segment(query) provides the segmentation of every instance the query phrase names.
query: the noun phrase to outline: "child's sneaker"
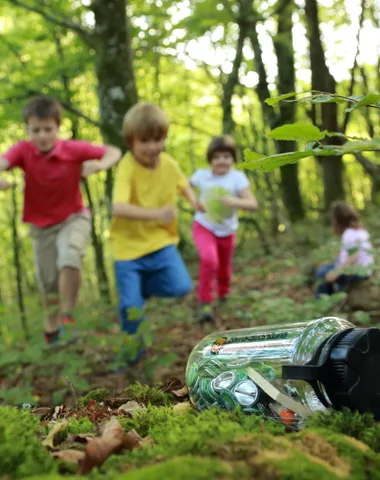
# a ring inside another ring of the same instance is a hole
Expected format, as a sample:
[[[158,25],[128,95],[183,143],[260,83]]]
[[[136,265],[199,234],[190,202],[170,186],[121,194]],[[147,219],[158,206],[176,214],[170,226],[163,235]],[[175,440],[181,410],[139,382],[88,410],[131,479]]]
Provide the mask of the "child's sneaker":
[[[200,312],[199,321],[202,323],[211,322],[213,319],[214,313],[212,304],[208,303],[202,303],[200,307]]]
[[[54,332],[48,332],[50,333],[45,332],[44,337],[45,335],[45,342],[50,345],[53,344],[57,343],[60,337],[61,330],[59,329]]]
[[[74,324],[76,323],[71,314],[69,313],[64,313],[62,314],[61,315],[61,322],[63,325],[68,324]]]

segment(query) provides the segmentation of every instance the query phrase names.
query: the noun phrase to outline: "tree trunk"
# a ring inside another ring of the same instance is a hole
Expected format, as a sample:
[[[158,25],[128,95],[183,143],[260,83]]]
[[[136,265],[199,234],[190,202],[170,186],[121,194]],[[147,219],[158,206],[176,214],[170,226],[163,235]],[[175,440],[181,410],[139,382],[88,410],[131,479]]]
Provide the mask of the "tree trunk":
[[[312,82],[312,89],[325,92],[336,93],[336,83],[327,66],[321,38],[317,1],[315,0],[305,0],[305,11],[307,23],[307,32],[309,40],[310,52],[310,59]],[[328,157],[320,159],[323,174],[324,196],[324,204],[326,211],[334,200],[344,199],[343,174],[344,167],[341,155],[336,157]],[[339,131],[337,111],[337,104],[333,103],[321,105],[321,128],[335,132]],[[333,137],[328,139],[325,143],[332,144],[339,144],[339,139]]]
[[[278,13],[278,23],[277,34],[273,40],[278,66],[277,89],[279,94],[289,93],[295,91],[295,78],[294,55],[292,31],[293,24],[292,15],[294,7],[293,0],[287,0],[282,6]],[[298,175],[298,164],[292,164],[284,166],[280,169],[281,177],[282,195],[284,204],[292,221],[296,221],[304,218],[304,209],[300,189]],[[283,124],[295,122],[295,103],[291,103],[281,102],[279,123]],[[297,147],[295,142],[276,142],[276,148],[278,153],[282,153],[291,151],[295,151]]]
[[[29,330],[27,322],[23,288],[23,271],[20,253],[20,241],[18,233],[18,218],[17,197],[15,189],[12,189],[11,194],[11,199],[12,209],[10,213],[10,218],[12,235],[13,255],[13,262],[15,270],[15,275],[17,295],[17,300],[20,316],[22,329],[26,340],[29,338]]]
[[[107,276],[102,239],[97,230],[94,215],[95,212],[94,205],[89,184],[87,179],[83,179],[83,183],[87,199],[88,205],[92,213],[91,218],[91,233],[92,245],[94,250],[95,268],[100,297],[105,300],[106,303],[111,304],[111,298],[108,278]],[[71,97],[70,78],[64,73],[62,73],[61,80],[65,97],[65,100],[70,107],[71,105]],[[62,47],[59,28],[57,26],[54,33],[54,39],[56,46],[57,55],[63,63],[64,61],[64,50]],[[72,139],[78,139],[78,119],[76,116],[72,123]]]
[[[252,22],[249,32],[249,37],[254,54],[255,70],[258,75],[258,83],[256,87],[257,96],[260,102],[263,115],[264,123],[272,129],[277,120],[273,107],[269,106],[265,101],[265,99],[271,97],[270,93],[265,66],[256,28],[256,22]]]
[[[236,22],[239,28],[239,32],[234,61],[232,70],[223,86],[223,97],[222,101],[223,119],[223,133],[230,134],[234,131],[234,123],[232,111],[232,99],[235,88],[239,81],[239,71],[243,56],[243,48],[245,40],[247,37],[250,25],[246,18],[250,10],[250,2],[246,0],[242,0],[239,2],[239,16]]]
[[[271,129],[279,125],[281,121],[281,115],[277,116],[274,109],[264,101],[271,96],[269,88],[265,66],[263,59],[263,55],[256,28],[256,22],[253,21],[249,33],[250,40],[254,53],[255,69],[258,75],[259,79],[256,89],[257,95],[262,109],[264,124],[269,126]],[[293,203],[293,199],[290,198],[293,194],[288,186],[291,180],[294,182],[292,187],[300,199],[300,205],[302,205],[298,180],[298,175],[294,175],[294,170],[290,174],[290,169],[285,169],[281,174],[282,192],[283,202],[288,211],[290,219],[294,219],[292,211],[288,210],[288,206]],[[278,232],[277,227],[282,222],[280,210],[273,190],[274,197],[272,201],[272,213],[273,233],[275,237]],[[279,141],[274,143],[278,152],[288,148],[287,144],[280,145]],[[285,189],[282,185],[286,184]],[[267,154],[270,152],[262,152]],[[268,175],[266,173],[266,181]]]
[[[236,22],[239,28],[238,40],[237,41],[235,57],[233,63],[232,71],[223,85],[223,96],[222,100],[223,120],[223,133],[228,134],[232,134],[234,129],[234,123],[232,109],[232,99],[236,86],[239,82],[239,71],[243,56],[243,48],[245,40],[247,37],[250,25],[247,16],[250,11],[250,0],[241,0],[238,2],[239,6],[239,13]]]
[[[92,0],[91,8],[95,16],[94,45],[96,50],[95,61],[96,73],[98,81],[98,95],[103,138],[106,143],[110,143],[122,147],[123,145],[121,131],[123,118],[127,110],[137,102],[138,98],[133,67],[133,55],[127,15],[127,0]],[[107,172],[106,187],[106,198],[110,207],[112,194],[113,178],[111,169]]]

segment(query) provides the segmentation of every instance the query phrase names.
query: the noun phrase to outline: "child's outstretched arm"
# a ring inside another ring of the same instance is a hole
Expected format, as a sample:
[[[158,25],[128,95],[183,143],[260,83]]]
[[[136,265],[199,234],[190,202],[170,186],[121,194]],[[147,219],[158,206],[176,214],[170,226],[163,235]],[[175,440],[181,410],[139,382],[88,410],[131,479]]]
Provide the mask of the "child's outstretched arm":
[[[108,145],[102,158],[98,160],[91,160],[85,161],[82,165],[82,177],[87,177],[95,173],[105,170],[107,170],[112,167],[118,163],[121,157],[122,153],[120,149],[112,145]]]
[[[360,253],[356,252],[348,256],[346,260],[341,264],[332,270],[327,273],[325,277],[325,281],[328,283],[332,283],[335,282],[340,275],[344,274],[344,271],[346,268],[356,264],[359,254]]]
[[[168,224],[172,221],[176,214],[176,210],[174,206],[169,205],[155,208],[146,208],[142,206],[131,203],[131,196],[133,180],[133,166],[127,157],[121,160],[115,176],[115,181],[113,195],[112,216],[126,219],[137,220],[156,221],[163,224]]]
[[[199,211],[204,211],[204,208],[202,204],[198,201],[195,193],[190,183],[181,191],[181,194],[190,204],[193,209]]]
[[[138,220],[154,220],[160,223],[164,224],[168,224],[172,221],[176,214],[176,209],[171,206],[167,206],[156,208],[146,208],[128,203],[114,202],[112,208],[112,213],[113,217],[118,217],[127,219]]]
[[[15,183],[6,181],[5,179],[0,178],[0,191],[10,189],[8,188],[13,188],[15,185]],[[10,164],[9,163],[7,159],[3,157],[0,157],[0,172],[2,172],[6,171],[9,167]]]
[[[239,192],[237,197],[229,196],[222,198],[221,202],[227,207],[236,208],[253,211],[258,209],[258,203],[250,188],[251,187],[246,187]]]

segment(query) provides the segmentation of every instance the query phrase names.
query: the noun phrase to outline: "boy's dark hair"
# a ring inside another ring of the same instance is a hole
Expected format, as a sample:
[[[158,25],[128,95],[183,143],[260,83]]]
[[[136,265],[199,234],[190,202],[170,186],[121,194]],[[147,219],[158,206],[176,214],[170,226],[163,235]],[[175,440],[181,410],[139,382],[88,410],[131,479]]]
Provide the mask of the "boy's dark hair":
[[[333,225],[335,229],[338,233],[342,233],[348,228],[360,228],[360,218],[359,214],[355,208],[344,201],[335,201],[331,206],[331,214]]]
[[[215,153],[220,152],[229,152],[233,157],[235,163],[236,161],[236,146],[234,141],[231,136],[227,135],[220,136],[214,136],[211,141],[208,147],[207,152],[207,159],[210,164]]]
[[[52,118],[56,122],[59,127],[62,119],[62,107],[60,103],[55,99],[51,97],[43,95],[41,95],[33,98],[26,104],[23,110],[23,118],[26,125],[31,117],[36,117],[40,119],[48,119]]]

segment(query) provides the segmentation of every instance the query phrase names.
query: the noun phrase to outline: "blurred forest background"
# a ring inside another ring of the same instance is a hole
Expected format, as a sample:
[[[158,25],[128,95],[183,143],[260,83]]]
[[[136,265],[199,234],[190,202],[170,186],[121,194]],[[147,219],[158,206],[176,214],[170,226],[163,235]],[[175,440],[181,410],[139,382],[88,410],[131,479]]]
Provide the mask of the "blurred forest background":
[[[138,100],[158,103],[167,113],[171,122],[167,148],[188,175],[196,168],[205,164],[205,150],[211,136],[223,132],[233,134],[241,152],[248,147],[264,154],[294,150],[298,147],[291,142],[276,142],[266,137],[269,130],[284,123],[311,122],[322,128],[364,138],[380,136],[379,110],[369,108],[348,112],[335,103],[323,105],[284,103],[274,109],[265,103],[266,98],[293,91],[317,90],[348,96],[380,91],[380,4],[375,0],[182,0],[2,0],[0,7],[0,152],[25,136],[20,114],[23,105],[33,94],[44,93],[57,97],[66,109],[61,136],[115,144],[123,147],[120,132],[123,114]],[[242,217],[239,248],[269,253],[274,245],[297,238],[306,243],[324,221],[325,213],[332,201],[344,197],[360,209],[377,204],[380,184],[379,152],[318,159],[308,158],[269,173],[247,171],[260,204],[259,213]],[[0,304],[3,312],[22,310],[27,318],[29,303],[38,299],[28,227],[19,222],[22,204],[22,176],[14,172],[19,187],[13,192],[1,192],[0,229],[2,251],[0,277]],[[92,244],[86,259],[85,282],[82,292],[83,304],[114,303],[113,272],[107,241],[114,171],[89,179],[83,186],[85,201],[95,211]],[[191,212],[181,205],[181,249],[190,256],[194,254],[190,233]]]

